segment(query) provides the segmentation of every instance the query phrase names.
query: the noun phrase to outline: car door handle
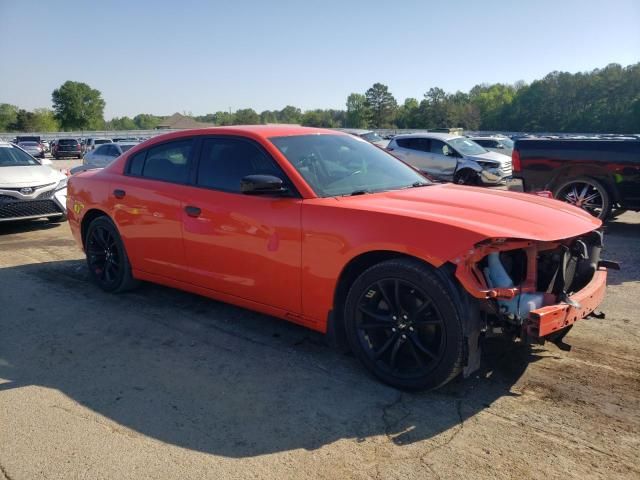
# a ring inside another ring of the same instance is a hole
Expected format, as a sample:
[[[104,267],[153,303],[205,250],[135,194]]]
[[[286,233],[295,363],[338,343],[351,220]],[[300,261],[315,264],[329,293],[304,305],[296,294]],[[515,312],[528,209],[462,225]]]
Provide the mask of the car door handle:
[[[201,213],[201,209],[195,206],[186,206],[185,208],[185,212],[186,212],[188,216],[195,218],[199,217]]]
[[[113,192],[113,194],[117,199],[121,199],[125,197],[126,193],[124,190],[119,189],[115,189]]]

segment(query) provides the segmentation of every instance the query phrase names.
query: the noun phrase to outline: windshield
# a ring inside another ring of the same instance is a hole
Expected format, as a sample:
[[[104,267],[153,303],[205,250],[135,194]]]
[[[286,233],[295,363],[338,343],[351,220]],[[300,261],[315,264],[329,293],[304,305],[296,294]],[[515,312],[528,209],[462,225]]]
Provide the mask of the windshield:
[[[325,197],[377,192],[426,185],[430,183],[426,178],[399,160],[377,147],[361,139],[348,135],[334,135],[320,134],[269,138],[272,142],[304,178],[318,196]]]
[[[487,153],[487,150],[472,140],[464,137],[459,137],[450,140],[449,139],[447,143],[460,153],[464,155],[477,155]]]
[[[375,132],[371,132],[360,135],[362,136],[360,137],[370,142],[372,142],[383,141],[382,137],[381,137]]]
[[[36,165],[40,165],[40,163],[32,157],[18,148],[8,145],[0,145],[0,167],[29,166]]]

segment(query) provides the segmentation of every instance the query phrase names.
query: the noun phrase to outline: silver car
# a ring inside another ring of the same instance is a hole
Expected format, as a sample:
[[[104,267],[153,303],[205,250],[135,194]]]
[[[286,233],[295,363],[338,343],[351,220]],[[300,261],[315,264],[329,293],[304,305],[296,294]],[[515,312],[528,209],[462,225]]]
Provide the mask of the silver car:
[[[359,129],[343,128],[338,130],[352,135],[357,136],[369,142],[382,148],[387,147],[389,141],[384,139],[374,131],[370,130],[363,129]]]
[[[107,143],[97,146],[97,148],[86,153],[83,158],[83,166],[91,168],[102,168],[106,166],[123,153],[137,145],[138,145],[138,142],[121,142],[117,143]]]
[[[43,218],[47,218],[51,221],[64,221],[66,216],[67,176],[46,164],[51,162],[47,160],[37,160],[18,146],[4,142],[0,142],[0,222],[17,220]]]
[[[39,142],[31,141],[25,141],[20,143],[19,141],[18,146],[34,157],[45,158],[45,152],[43,146]]]
[[[511,158],[500,153],[490,152],[471,140],[462,136],[443,133],[414,133],[416,134],[398,135],[391,140],[387,148],[395,156],[437,180],[470,185],[494,185],[502,183],[512,175]]]
[[[474,136],[469,138],[481,146],[490,151],[492,151],[510,156],[511,156],[513,151],[514,143],[510,138],[502,136]]]

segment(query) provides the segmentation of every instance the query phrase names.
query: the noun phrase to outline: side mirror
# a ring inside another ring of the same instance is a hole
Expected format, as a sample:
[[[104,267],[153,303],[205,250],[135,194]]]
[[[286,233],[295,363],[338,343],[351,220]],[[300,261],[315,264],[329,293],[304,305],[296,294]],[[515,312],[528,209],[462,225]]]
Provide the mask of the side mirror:
[[[245,194],[261,195],[282,195],[288,193],[288,189],[284,184],[283,180],[277,177],[270,175],[250,175],[243,177],[240,183],[240,191]]]

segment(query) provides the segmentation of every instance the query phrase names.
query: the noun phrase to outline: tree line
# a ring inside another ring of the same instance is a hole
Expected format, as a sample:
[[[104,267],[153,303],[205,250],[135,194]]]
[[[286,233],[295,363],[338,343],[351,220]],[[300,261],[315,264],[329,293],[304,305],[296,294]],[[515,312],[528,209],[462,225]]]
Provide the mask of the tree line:
[[[381,128],[425,129],[447,127],[460,127],[471,130],[545,132],[640,133],[640,62],[626,67],[614,64],[588,72],[553,72],[530,84],[520,81],[513,84],[480,84],[465,92],[460,91],[449,93],[438,87],[429,88],[421,98],[408,98],[400,105],[386,85],[377,82],[364,93],[351,93],[346,100],[346,109],[317,109],[303,111],[297,107],[289,105],[280,110],[266,110],[260,113],[249,107],[232,112],[220,111],[200,116],[188,115],[198,121],[219,125],[286,123],[320,127]],[[132,118],[126,116],[104,121],[105,102],[100,92],[83,83],[68,81],[52,92],[52,109],[43,108],[27,111],[6,103],[0,104],[0,131],[114,130],[154,129],[167,117],[148,114],[139,114]]]

